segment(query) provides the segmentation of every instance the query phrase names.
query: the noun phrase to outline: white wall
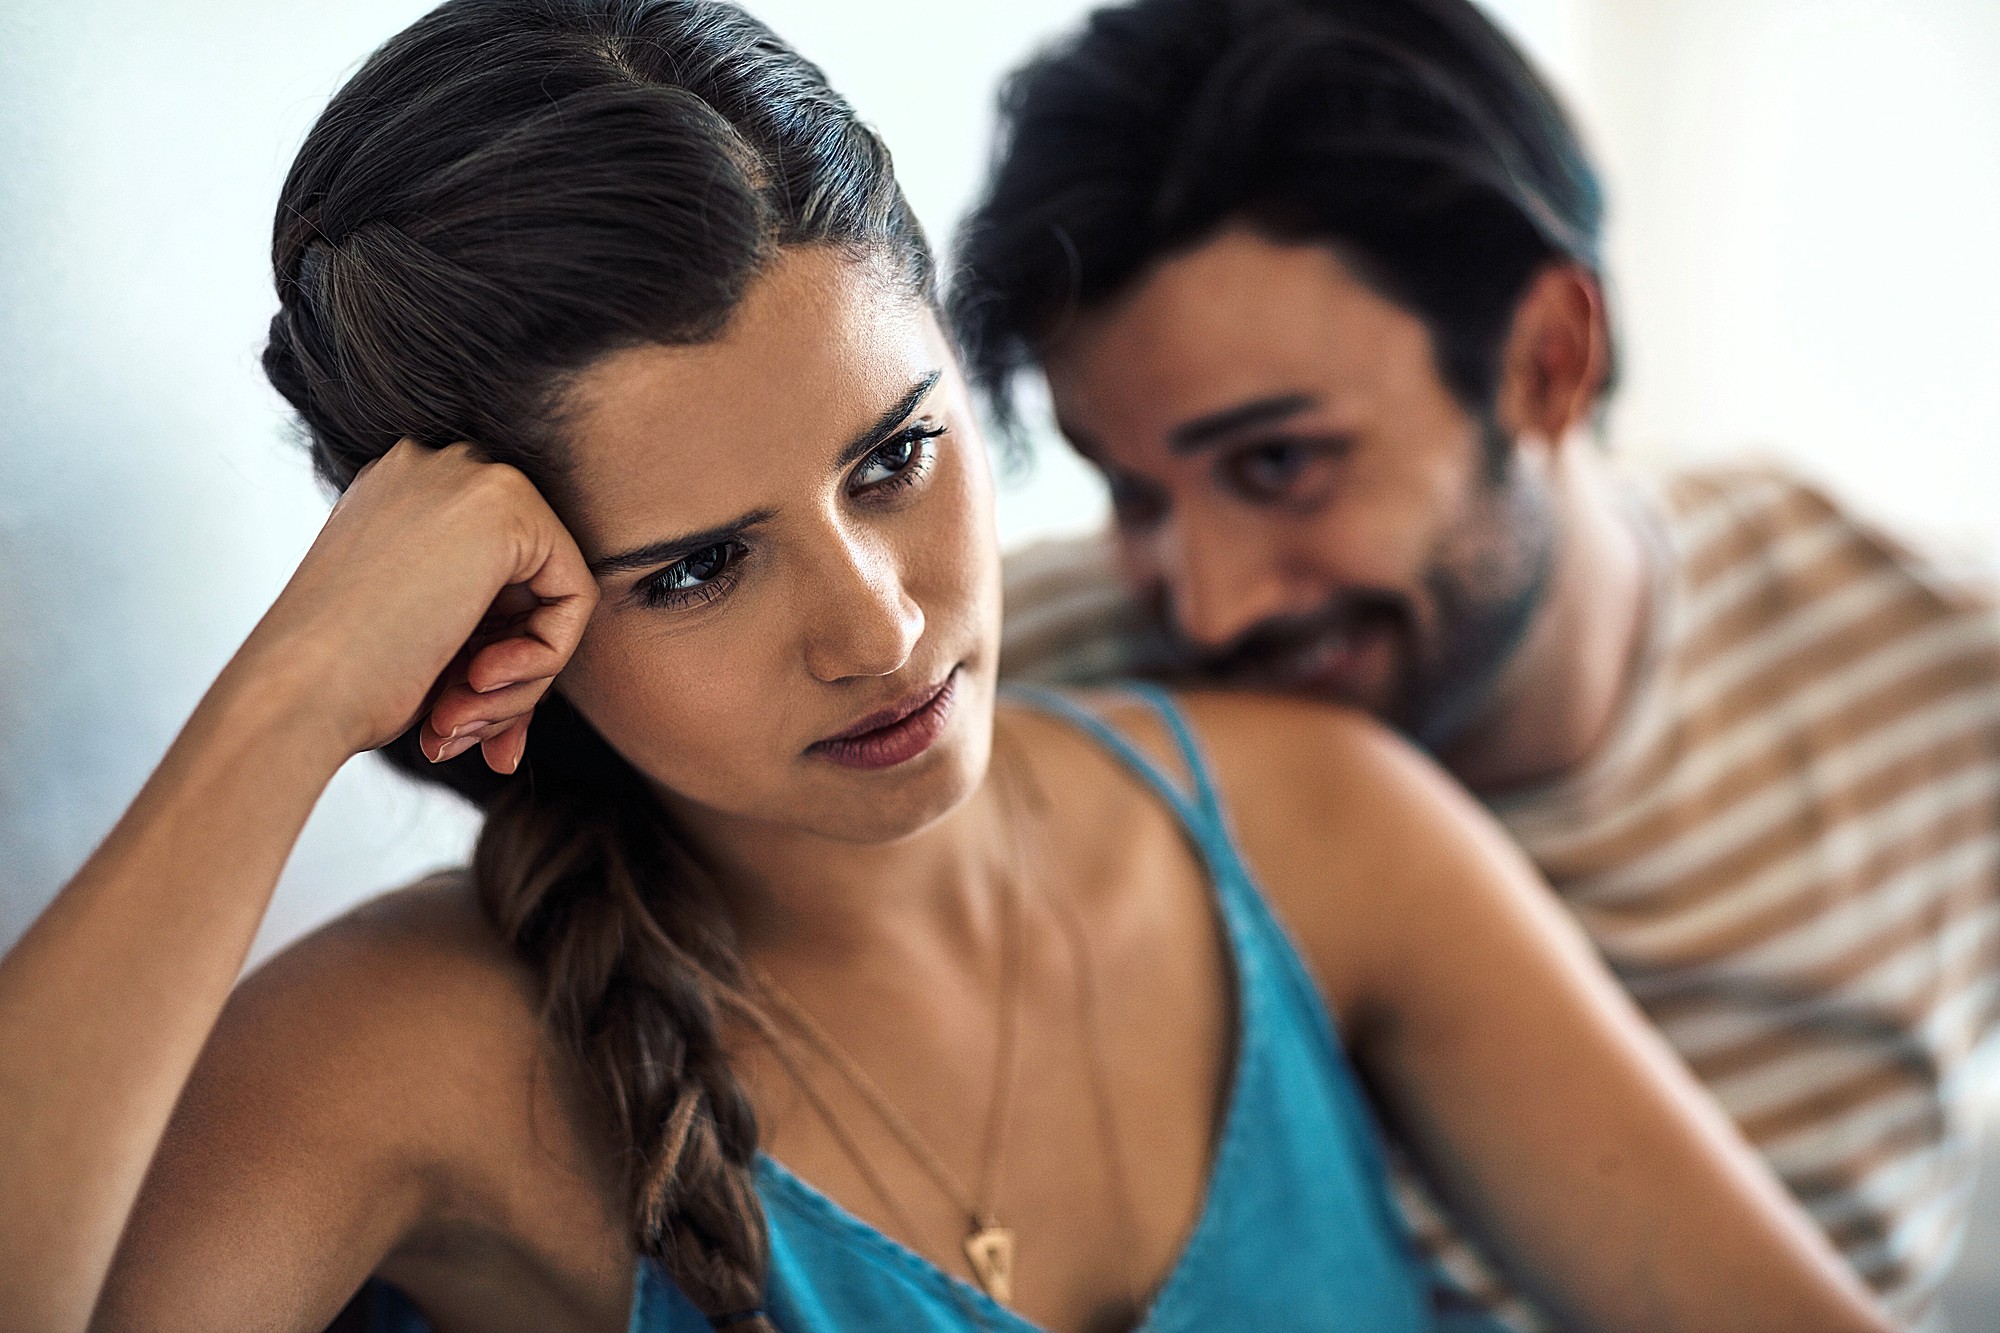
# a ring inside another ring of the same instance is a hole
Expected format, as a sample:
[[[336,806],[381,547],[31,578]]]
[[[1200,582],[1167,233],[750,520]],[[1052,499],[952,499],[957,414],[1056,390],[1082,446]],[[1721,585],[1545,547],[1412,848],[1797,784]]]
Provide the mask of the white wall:
[[[1709,457],[1754,448],[1816,472],[1881,516],[1989,557],[2000,553],[2000,106],[2000,8],[1993,0],[1572,0],[1561,24],[1572,60],[1568,78],[1607,161],[1614,205],[1611,254],[1630,372],[1613,418],[1618,439],[1641,454]]]

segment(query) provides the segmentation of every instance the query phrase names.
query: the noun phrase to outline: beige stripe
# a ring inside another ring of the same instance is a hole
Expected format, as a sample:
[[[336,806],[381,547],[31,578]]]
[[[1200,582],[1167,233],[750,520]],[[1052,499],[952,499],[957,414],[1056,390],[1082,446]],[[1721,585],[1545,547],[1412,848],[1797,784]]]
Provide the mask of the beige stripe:
[[[1560,889],[1572,901],[1597,905],[1626,902],[1697,873],[1743,850],[1800,810],[1802,793],[1794,785],[1769,788],[1751,800],[1741,801],[1652,850],[1601,874],[1565,880]],[[1989,694],[1951,698],[1840,750],[1837,766],[1830,755],[1823,769],[1850,792],[1865,780],[1922,753],[1943,737],[1960,738],[2000,722],[2000,691]],[[1706,915],[1690,922],[1694,912],[1675,920],[1678,930],[1713,929],[1762,903],[1742,903],[1737,893],[1724,900],[1702,905]],[[1831,791],[1810,792],[1817,801],[1830,799]]]
[[[1671,813],[1734,761],[1763,752],[1784,754],[1786,744],[1809,721],[1842,728],[1861,725],[1842,716],[1839,708],[1876,693],[1876,709],[1910,707],[1892,692],[1900,682],[1920,704],[1941,691],[1973,689],[2000,694],[2000,629],[1976,619],[1940,623],[1918,597],[1884,601],[1865,622],[1843,626],[1843,637],[1766,674],[1743,676],[1732,691],[1696,707],[1677,690],[1671,727],[1663,730],[1650,750],[1604,787],[1597,810],[1587,815],[1555,805],[1504,810],[1508,826],[1538,856],[1553,864],[1617,853],[1594,845],[1618,835],[1644,831],[1644,823]],[[1774,734],[1774,716],[1788,725]]]
[[[1771,742],[1772,713],[1789,708],[1788,693],[1816,700],[1822,691],[1845,689],[1864,692],[1899,668],[1928,676],[1949,676],[1962,688],[1995,689],[2000,676],[2000,622],[1963,618],[1942,623],[1921,597],[1909,596],[1885,604],[1869,619],[1777,673],[1745,677],[1735,688],[1698,709],[1687,706],[1670,687],[1657,692],[1658,705],[1644,709],[1619,743],[1620,762],[1593,767],[1590,784],[1555,792],[1553,798],[1495,806],[1512,830],[1543,855],[1555,858],[1589,856],[1592,843],[1656,807],[1659,799],[1650,795],[1660,783],[1676,780],[1676,769],[1699,761],[1707,748],[1741,734]],[[1642,802],[1637,814],[1627,814],[1625,806],[1635,798]],[[1856,684],[1840,685],[1851,673],[1861,673]],[[1643,744],[1626,742],[1643,729]]]
[[[1881,835],[1874,843],[1848,823],[1819,847],[1809,845],[1773,868],[1792,881],[1795,893],[1781,900],[1784,920],[1774,929],[1772,911],[1748,919],[1749,928],[1706,933],[1660,947],[1657,921],[1588,923],[1619,966],[1631,974],[1629,989],[1642,1000],[1663,1000],[1679,988],[1693,989],[1730,977],[1792,978],[1819,988],[1843,985],[1867,965],[1907,944],[1909,931],[1930,935],[1940,914],[1958,916],[1990,909],[1995,901],[1996,866],[2000,864],[2000,833],[1993,832],[1991,802],[2000,791],[2000,774],[1989,767],[1973,767],[1943,791],[1918,787],[1886,810],[1887,818],[1868,820]],[[1896,823],[1926,821],[1906,838]]]
[[[1742,474],[1713,474],[1702,478],[1689,473],[1669,486],[1666,496],[1670,527],[1678,563],[1690,587],[1701,587],[1718,573],[1753,556],[1774,528],[1785,530],[1810,522],[1828,506],[1792,479],[1773,473],[1747,478]]]
[[[1788,594],[1798,587],[1796,580],[1808,577],[1812,572],[1852,572],[1859,566],[1854,557],[1860,552],[1866,556],[1865,564],[1881,565],[1881,557],[1865,548],[1851,526],[1835,514],[1814,514],[1813,521],[1784,533],[1772,544],[1755,548],[1734,564],[1720,569],[1685,599],[1685,622],[1699,634],[1715,623],[1747,610],[1757,617],[1757,625],[1767,623],[1769,607],[1755,604],[1769,592],[1774,578],[1782,578]],[[1835,555],[1845,558],[1828,571],[1825,562]]]
[[[1742,784],[1773,766],[1795,779],[1799,758],[1784,744],[1787,735],[1836,729],[1856,736],[1895,716],[1950,694],[1975,690],[2000,697],[1993,678],[2000,661],[1990,627],[1960,622],[1895,637],[1887,646],[1826,671],[1782,702],[1784,732],[1774,736],[1770,705],[1742,709],[1730,727],[1692,751],[1679,755],[1637,794],[1585,826],[1538,836],[1530,821],[1518,820],[1517,835],[1533,838],[1533,851],[1552,860],[1590,855],[1594,844],[1625,836],[1641,843],[1659,838],[1658,825],[1684,815],[1688,806],[1718,788],[1727,800],[1743,796]],[[1699,718],[1703,730],[1716,726],[1715,719]]]
[[[1934,1089],[1927,1082],[1922,1088],[1904,1088],[1854,1108],[1844,1114],[1816,1120],[1785,1133],[1770,1135],[1756,1145],[1774,1170],[1788,1181],[1829,1176],[1881,1143],[1930,1144],[1940,1139],[1940,1111]]]
[[[1965,1028],[1979,1016],[1989,965],[2000,956],[2000,908],[1969,915],[1895,953],[1839,988],[1823,987],[1809,979],[1779,978],[1769,990],[1799,997],[1792,1003],[1759,1004],[1743,1031],[1732,1032],[1721,1021],[1702,1031],[1690,1016],[1714,1012],[1705,1005],[1676,1014],[1673,1006],[1649,1006],[1649,1011],[1669,1039],[1704,1079],[1714,1084],[1770,1067],[1801,1049],[1822,1049],[1828,1042],[1844,1042],[1880,1052],[1883,1039],[1855,1029],[1872,1019],[1897,1033],[1904,1051],[1920,1043],[1939,1057],[1963,1058],[1969,1044]],[[1731,979],[1738,987],[1757,987],[1757,978]]]

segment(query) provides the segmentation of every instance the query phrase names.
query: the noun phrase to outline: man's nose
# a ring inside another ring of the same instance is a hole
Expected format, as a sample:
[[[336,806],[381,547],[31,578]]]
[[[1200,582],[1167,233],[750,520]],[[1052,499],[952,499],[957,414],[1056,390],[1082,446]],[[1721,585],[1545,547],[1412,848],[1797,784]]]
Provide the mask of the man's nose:
[[[925,627],[923,611],[905,590],[900,570],[889,548],[865,534],[837,530],[806,589],[806,664],[814,677],[829,682],[855,677],[892,675],[907,662]]]
[[[1168,585],[1170,607],[1179,633],[1196,646],[1209,650],[1223,649],[1250,628],[1276,616],[1304,609],[1287,579],[1281,553],[1238,514],[1226,523],[1214,517],[1185,514],[1176,517],[1174,539],[1162,572]]]

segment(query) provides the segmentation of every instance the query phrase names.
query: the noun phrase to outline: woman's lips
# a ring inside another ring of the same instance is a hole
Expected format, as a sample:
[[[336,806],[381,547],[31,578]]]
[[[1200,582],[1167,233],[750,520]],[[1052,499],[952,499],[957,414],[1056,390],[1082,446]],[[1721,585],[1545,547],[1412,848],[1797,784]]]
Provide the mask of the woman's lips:
[[[945,728],[953,705],[960,669],[955,666],[939,686],[866,718],[846,731],[813,743],[806,752],[846,767],[865,769],[884,769],[909,761],[929,748]]]

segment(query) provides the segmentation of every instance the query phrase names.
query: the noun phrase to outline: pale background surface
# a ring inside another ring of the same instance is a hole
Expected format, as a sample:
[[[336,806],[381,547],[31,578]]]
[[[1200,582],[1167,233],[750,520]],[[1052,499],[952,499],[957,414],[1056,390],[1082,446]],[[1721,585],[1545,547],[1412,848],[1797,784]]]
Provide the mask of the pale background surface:
[[[255,361],[272,303],[266,266],[270,209],[293,148],[335,84],[373,46],[428,7],[422,0],[68,0],[0,0],[0,626],[0,948],[17,936],[128,801],[190,708],[308,545],[325,509]],[[1619,447],[1652,461],[1755,450],[1799,463],[1896,524],[1989,556],[2000,551],[2000,197],[2000,4],[1971,0],[1490,0],[1570,97],[1608,169],[1614,213],[1612,265],[1628,375],[1612,421]],[[983,168],[992,89],[1001,72],[1088,7],[1076,0],[755,0],[753,7],[818,61],[888,138],[916,207],[943,247]],[[259,943],[259,955],[362,896],[464,855],[470,818],[362,762],[336,780],[293,858]],[[1002,495],[1005,540],[1090,527],[1102,512],[1096,486],[1057,449],[1046,449],[1031,481]],[[1975,1229],[1956,1307],[1960,1329],[2000,1329],[2000,1207]]]

